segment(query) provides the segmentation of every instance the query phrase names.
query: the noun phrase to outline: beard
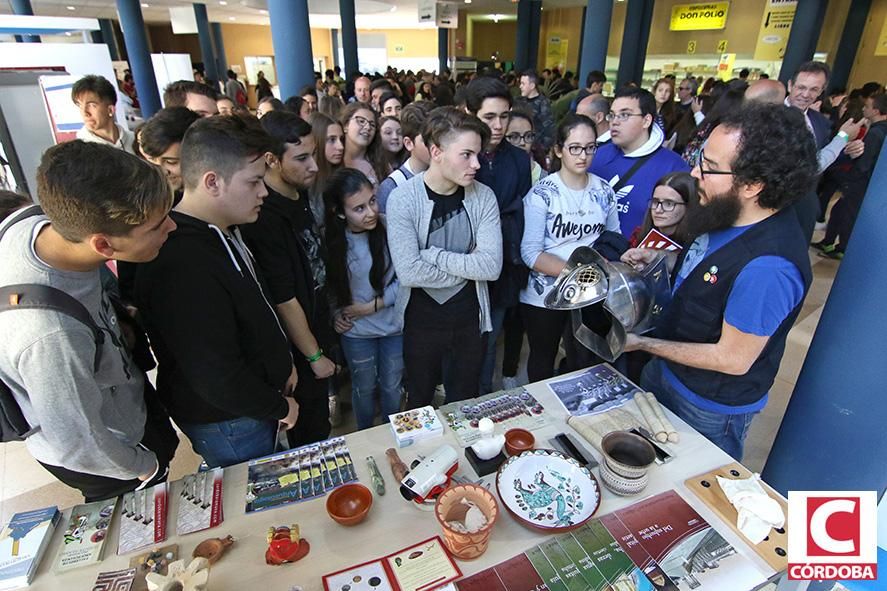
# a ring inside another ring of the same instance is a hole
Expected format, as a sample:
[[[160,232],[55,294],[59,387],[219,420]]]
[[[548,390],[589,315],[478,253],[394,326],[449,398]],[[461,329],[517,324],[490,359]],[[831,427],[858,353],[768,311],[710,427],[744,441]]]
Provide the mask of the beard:
[[[735,223],[741,212],[741,200],[735,188],[731,187],[729,191],[716,195],[709,196],[709,201],[704,205],[700,203],[687,212],[687,231],[690,236],[696,237],[706,233],[727,228]]]

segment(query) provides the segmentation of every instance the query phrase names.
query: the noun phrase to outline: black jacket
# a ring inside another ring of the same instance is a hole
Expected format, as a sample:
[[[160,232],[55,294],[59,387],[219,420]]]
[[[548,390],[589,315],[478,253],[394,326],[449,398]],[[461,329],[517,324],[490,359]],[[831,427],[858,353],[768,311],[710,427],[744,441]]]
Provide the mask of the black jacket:
[[[504,139],[493,154],[482,154],[480,158],[481,168],[477,171],[476,180],[490,187],[496,196],[500,212],[501,227],[503,242],[503,265],[499,279],[489,284],[491,305],[495,307],[510,307],[518,303],[520,290],[526,286],[529,271],[522,261],[520,247],[524,229],[524,214],[523,199],[531,187],[530,156]]]
[[[139,266],[136,273],[134,296],[158,360],[158,392],[174,420],[189,423],[209,423],[248,417],[263,420],[278,420],[286,416],[288,408],[281,394],[293,366],[289,344],[274,311],[233,240],[203,221],[175,211],[170,214],[177,225],[155,260]]]

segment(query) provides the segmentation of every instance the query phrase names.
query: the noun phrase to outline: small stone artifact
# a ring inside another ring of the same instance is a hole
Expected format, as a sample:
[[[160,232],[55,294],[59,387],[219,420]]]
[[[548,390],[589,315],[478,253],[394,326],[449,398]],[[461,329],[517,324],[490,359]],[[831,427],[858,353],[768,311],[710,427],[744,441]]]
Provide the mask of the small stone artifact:
[[[199,544],[193,551],[192,556],[195,558],[201,557],[207,559],[210,564],[213,564],[221,558],[229,547],[234,543],[234,538],[230,535],[224,538],[213,538],[205,540]]]

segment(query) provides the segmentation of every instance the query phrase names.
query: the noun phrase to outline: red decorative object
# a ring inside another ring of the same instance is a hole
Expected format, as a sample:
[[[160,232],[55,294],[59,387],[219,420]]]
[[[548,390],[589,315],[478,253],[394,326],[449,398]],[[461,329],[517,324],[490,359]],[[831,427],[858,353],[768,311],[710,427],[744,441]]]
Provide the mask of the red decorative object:
[[[282,526],[276,528],[270,527],[267,535],[268,547],[265,556],[268,565],[277,565],[295,562],[306,556],[310,550],[310,546],[307,540],[300,538],[298,525],[293,523],[290,527]]]

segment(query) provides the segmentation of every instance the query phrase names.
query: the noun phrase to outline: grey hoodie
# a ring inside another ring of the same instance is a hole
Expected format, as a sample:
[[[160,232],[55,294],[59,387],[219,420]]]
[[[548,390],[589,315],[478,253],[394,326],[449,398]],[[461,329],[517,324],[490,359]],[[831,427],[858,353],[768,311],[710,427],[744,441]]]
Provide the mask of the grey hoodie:
[[[443,288],[457,286],[466,280],[475,281],[480,309],[479,325],[481,332],[491,332],[490,305],[487,282],[496,280],[499,276],[502,264],[502,240],[499,211],[495,195],[491,189],[477,181],[465,188],[464,206],[474,233],[475,251],[465,254],[448,252],[434,246],[426,248],[429,227],[434,205],[428,197],[424,181],[425,172],[414,176],[393,190],[387,200],[387,230],[390,253],[400,285],[395,308],[401,323],[409,301],[411,288]]]
[[[0,314],[0,377],[10,388],[29,423],[41,429],[25,441],[33,457],[43,463],[85,473],[126,480],[151,472],[156,468],[155,454],[138,445],[143,435],[146,416],[143,373],[136,367],[125,348],[115,314],[102,288],[98,269],[87,272],[60,271],[49,266],[37,257],[33,246],[37,235],[48,221],[45,216],[36,216],[12,225],[0,243],[0,285],[33,283],[52,286],[73,296],[83,304],[106,335],[98,373],[93,368],[95,345],[91,331],[78,321],[58,312],[42,310],[16,310]]]

